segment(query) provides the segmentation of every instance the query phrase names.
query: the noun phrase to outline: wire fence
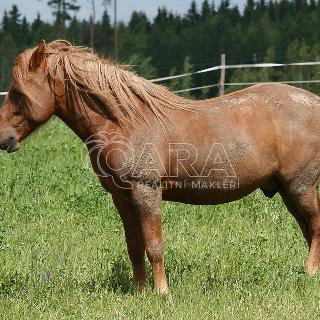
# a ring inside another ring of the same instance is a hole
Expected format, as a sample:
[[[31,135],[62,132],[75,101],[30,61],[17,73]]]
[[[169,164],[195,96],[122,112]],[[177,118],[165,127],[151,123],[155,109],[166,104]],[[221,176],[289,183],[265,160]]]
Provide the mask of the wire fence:
[[[264,68],[292,66],[309,66],[320,65],[320,61],[314,61],[310,62],[305,62],[289,63],[283,64],[285,63],[266,63],[250,64],[246,64],[224,65],[220,65],[211,67],[197,71],[189,73],[187,73],[176,75],[168,76],[149,80],[152,82],[158,82],[175,79],[193,75],[195,74],[199,74],[208,72],[213,71],[225,69],[232,69],[253,68]]]

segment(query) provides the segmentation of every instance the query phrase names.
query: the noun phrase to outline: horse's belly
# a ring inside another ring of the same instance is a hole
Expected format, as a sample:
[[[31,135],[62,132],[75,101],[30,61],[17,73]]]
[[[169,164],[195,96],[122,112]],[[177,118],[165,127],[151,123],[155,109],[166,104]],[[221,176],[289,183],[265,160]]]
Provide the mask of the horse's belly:
[[[246,196],[261,186],[260,182],[250,184],[245,186],[246,187],[240,185],[239,181],[235,180],[228,180],[224,181],[196,181],[187,185],[182,182],[172,182],[163,186],[163,200],[178,202],[189,204],[222,204],[240,199]]]

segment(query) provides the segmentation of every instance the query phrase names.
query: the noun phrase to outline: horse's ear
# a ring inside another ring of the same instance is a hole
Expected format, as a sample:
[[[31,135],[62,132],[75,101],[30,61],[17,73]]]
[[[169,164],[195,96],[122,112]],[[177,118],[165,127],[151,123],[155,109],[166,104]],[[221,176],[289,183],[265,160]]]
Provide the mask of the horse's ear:
[[[34,69],[39,67],[41,63],[45,58],[46,46],[45,40],[42,39],[39,43],[38,46],[33,53],[31,59],[31,68]]]

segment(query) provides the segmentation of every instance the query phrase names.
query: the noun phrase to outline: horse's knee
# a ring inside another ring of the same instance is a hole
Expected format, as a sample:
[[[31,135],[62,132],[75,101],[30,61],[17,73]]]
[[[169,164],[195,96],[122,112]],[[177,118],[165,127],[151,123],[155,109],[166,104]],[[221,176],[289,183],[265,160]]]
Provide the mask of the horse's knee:
[[[159,242],[155,241],[151,241],[148,243],[146,243],[146,250],[148,258],[151,263],[161,262],[163,259],[163,252],[164,254],[163,244]]]

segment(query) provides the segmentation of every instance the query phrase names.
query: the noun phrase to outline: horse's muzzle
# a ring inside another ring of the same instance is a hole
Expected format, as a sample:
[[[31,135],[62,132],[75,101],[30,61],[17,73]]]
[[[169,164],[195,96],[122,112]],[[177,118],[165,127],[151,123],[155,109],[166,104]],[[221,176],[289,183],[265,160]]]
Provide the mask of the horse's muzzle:
[[[15,152],[16,151],[20,149],[20,144],[15,137],[10,135],[6,140],[5,142],[0,144],[0,148],[1,150],[5,150],[9,153]]]

